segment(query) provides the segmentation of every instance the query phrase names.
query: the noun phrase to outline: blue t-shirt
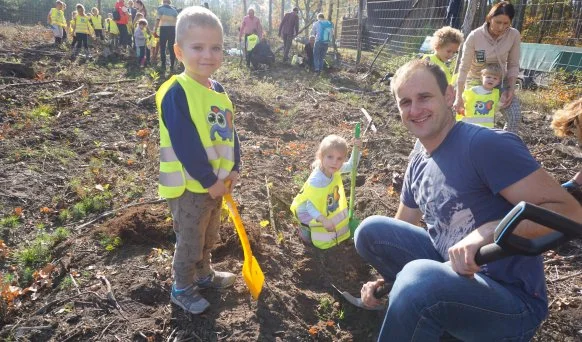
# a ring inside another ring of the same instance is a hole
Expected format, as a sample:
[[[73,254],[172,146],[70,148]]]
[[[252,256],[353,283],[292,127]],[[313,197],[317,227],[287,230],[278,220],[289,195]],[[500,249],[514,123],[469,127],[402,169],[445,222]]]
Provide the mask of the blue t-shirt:
[[[401,197],[402,203],[410,208],[419,208],[423,214],[433,244],[444,260],[448,260],[448,249],[477,228],[488,222],[502,219],[514,206],[502,197],[499,192],[539,169],[539,165],[518,136],[508,132],[489,129],[462,122],[457,122],[445,139],[430,156],[423,148],[412,155],[405,177]],[[537,298],[535,311],[542,319],[547,313],[547,298],[542,257],[515,256],[487,264],[482,266],[482,273],[506,285],[512,292],[521,297],[528,296]]]

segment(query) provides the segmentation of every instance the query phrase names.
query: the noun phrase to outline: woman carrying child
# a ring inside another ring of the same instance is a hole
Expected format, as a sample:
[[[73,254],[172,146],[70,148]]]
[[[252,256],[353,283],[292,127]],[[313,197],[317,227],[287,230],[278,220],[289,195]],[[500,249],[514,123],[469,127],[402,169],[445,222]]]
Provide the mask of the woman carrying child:
[[[348,145],[345,139],[336,135],[329,135],[322,140],[316,153],[312,172],[291,205],[291,210],[301,224],[298,232],[301,239],[306,243],[322,249],[326,249],[334,246],[350,237],[347,201],[342,180],[341,173],[350,172],[358,158],[352,154],[348,161],[344,162],[348,153]],[[357,138],[354,142],[356,146],[361,146],[361,141]]]

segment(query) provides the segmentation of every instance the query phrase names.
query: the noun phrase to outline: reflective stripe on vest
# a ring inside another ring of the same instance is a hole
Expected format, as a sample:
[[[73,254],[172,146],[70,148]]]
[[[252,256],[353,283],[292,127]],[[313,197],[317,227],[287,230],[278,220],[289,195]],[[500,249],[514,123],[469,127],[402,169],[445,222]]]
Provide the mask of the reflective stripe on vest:
[[[64,16],[64,12],[61,10],[56,9],[58,8],[52,8],[50,11],[51,24],[63,27],[67,26],[66,25],[66,20]]]
[[[161,103],[166,93],[176,82],[183,88],[187,100],[191,118],[196,128],[210,164],[217,178],[223,180],[229,175],[235,163],[234,142],[234,117],[232,104],[226,94],[216,92],[203,86],[185,74],[174,76],[160,87],[156,95],[156,103],[159,115],[160,133],[160,164],[159,193],[162,198],[177,198],[186,190],[196,193],[207,193],[208,191],[195,179],[187,172],[179,160],[172,146],[168,131],[163,121]]]
[[[431,63],[438,65],[445,74],[447,79],[448,84],[451,85],[453,84],[453,77],[452,72],[450,66],[447,66],[447,64],[443,62],[438,58],[436,54],[428,54],[423,56],[424,59],[428,58]]]
[[[323,227],[321,223],[313,219],[309,223],[312,241],[315,246],[321,249],[326,249],[336,245],[350,237],[348,222],[348,214],[347,201],[340,173],[336,172],[328,186],[324,188],[317,188],[310,185],[309,181],[304,184],[300,192],[295,198],[291,206],[291,210],[297,218],[297,208],[306,201],[309,200],[319,212],[334,223],[335,227],[335,232],[329,232]]]
[[[494,126],[494,119],[496,107],[498,103],[500,95],[500,91],[496,88],[489,94],[477,94],[472,88],[464,90],[463,97],[465,105],[465,115],[457,115],[457,121],[462,121],[479,125],[484,127],[493,128]]]
[[[75,33],[81,33],[88,34],[90,33],[90,29],[89,18],[85,16],[83,16],[77,15],[76,19],[75,20]]]
[[[91,22],[93,25],[94,29],[102,30],[103,29],[102,24],[102,19],[101,15],[96,15],[98,16],[91,16]]]

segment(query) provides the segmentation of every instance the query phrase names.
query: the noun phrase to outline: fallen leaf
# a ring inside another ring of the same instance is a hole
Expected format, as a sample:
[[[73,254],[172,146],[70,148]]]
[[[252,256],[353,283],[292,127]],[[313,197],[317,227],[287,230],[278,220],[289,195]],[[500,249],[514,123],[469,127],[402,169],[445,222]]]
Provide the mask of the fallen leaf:
[[[46,214],[51,213],[52,210],[49,208],[45,206],[46,207],[42,207],[40,210],[42,214],[43,213]]]
[[[260,222],[260,226],[263,228],[269,225],[271,223],[267,220],[263,220],[261,221]]]
[[[23,211],[24,210],[20,207],[16,207],[14,210],[15,215],[20,216],[22,215]]]
[[[97,184],[96,186],[95,184],[95,189],[96,189],[103,192],[105,190],[103,186],[101,184]]]
[[[327,326],[329,327],[333,327],[335,324],[335,322],[331,320],[328,320],[326,323]]]
[[[318,328],[316,326],[312,326],[308,331],[310,335],[315,336],[318,334]]]

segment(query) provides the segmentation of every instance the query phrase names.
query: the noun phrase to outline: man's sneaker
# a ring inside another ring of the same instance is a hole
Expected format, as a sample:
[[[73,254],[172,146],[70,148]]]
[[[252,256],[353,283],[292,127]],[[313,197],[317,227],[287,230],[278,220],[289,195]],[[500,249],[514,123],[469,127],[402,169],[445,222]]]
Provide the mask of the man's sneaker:
[[[177,305],[186,311],[195,314],[199,314],[205,311],[211,304],[198,293],[198,289],[193,285],[186,288],[187,289],[179,290],[175,289],[175,285],[173,284],[171,294],[171,302]]]
[[[234,284],[236,278],[235,274],[229,272],[225,272],[213,271],[213,273],[206,277],[202,279],[197,281],[195,284],[198,288],[203,289],[211,288],[220,289],[228,288]]]

